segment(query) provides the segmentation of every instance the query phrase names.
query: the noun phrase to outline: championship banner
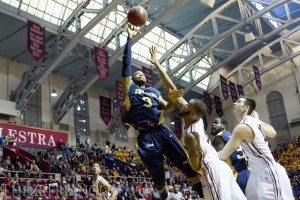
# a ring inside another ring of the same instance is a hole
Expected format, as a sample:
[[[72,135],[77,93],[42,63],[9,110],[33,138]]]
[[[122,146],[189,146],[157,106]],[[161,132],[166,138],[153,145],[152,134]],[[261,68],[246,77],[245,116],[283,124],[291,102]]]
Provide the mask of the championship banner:
[[[232,101],[235,103],[238,99],[237,94],[236,87],[235,83],[234,83],[230,81],[229,80],[229,84],[231,95]]]
[[[207,107],[207,112],[209,115],[210,116],[212,112],[212,107],[210,94],[207,92],[203,91],[204,99],[204,101]]]
[[[178,117],[174,116],[175,130],[175,134],[178,140],[180,140],[182,137],[182,128],[181,121],[180,117]]]
[[[206,132],[208,126],[207,119],[206,115],[205,114],[202,118],[204,124],[204,128]]]
[[[142,71],[145,75],[146,79],[146,87],[152,87],[153,85],[153,70],[147,68],[143,66],[142,67]]]
[[[99,48],[95,46],[94,47],[94,66],[97,73],[100,79],[100,80],[104,81],[108,79],[109,75],[109,60],[108,51],[107,51],[103,48]]]
[[[220,76],[221,90],[223,96],[225,100],[228,98],[228,92],[227,83],[227,79],[221,75]]]
[[[262,85],[260,77],[259,69],[255,66],[253,65],[254,74],[257,87],[259,88],[260,91],[262,87]]]
[[[120,109],[120,111],[122,122],[126,111],[127,111],[127,109],[124,103],[124,95],[122,86],[122,82],[117,80],[116,79],[115,85],[116,83],[116,98],[118,105]],[[129,128],[130,127],[124,124],[125,128],[128,130]]]
[[[107,126],[109,125],[112,119],[111,107],[112,103],[111,104],[111,99],[103,96],[99,95],[100,111],[100,117],[106,125]]]
[[[237,87],[238,93],[240,96],[244,96],[243,88],[242,85],[237,84]]]
[[[216,112],[219,117],[222,117],[224,114],[222,109],[222,105],[221,100],[219,96],[214,96],[214,100],[215,104]]]
[[[36,62],[37,62],[42,59],[46,56],[46,45],[45,32],[45,28],[42,27],[37,23],[30,20],[27,20],[27,49],[30,55],[34,60]]]
[[[15,141],[17,145],[32,147],[39,148],[55,148],[57,145],[60,140],[64,145],[68,140],[68,134],[63,132],[59,132],[51,130],[42,129],[38,128],[34,128],[25,126],[13,125],[12,124],[0,123],[0,139],[4,136],[9,135],[11,136],[11,141]]]

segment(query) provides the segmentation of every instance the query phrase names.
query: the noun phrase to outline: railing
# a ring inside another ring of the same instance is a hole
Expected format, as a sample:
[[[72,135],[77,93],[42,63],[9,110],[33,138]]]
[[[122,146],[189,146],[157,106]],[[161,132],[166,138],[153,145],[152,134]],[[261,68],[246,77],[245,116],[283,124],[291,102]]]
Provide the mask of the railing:
[[[27,161],[36,160],[36,156],[28,152],[17,146],[3,146],[3,159],[6,159],[5,155],[6,156],[10,156],[11,160],[13,160],[17,157],[15,156],[18,155],[20,159],[20,161],[22,165],[26,164]],[[49,162],[43,159],[42,161],[42,165],[41,170],[45,172],[50,172],[50,167],[51,167]]]

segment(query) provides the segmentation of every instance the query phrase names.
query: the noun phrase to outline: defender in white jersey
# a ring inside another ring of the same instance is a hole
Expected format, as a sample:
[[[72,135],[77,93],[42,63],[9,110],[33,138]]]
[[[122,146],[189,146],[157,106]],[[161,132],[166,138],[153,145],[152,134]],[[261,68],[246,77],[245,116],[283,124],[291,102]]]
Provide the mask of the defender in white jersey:
[[[106,199],[108,199],[108,196],[110,196],[109,200],[116,200],[117,198],[118,193],[116,189],[111,185],[110,185],[108,181],[103,178],[100,174],[101,173],[101,169],[99,163],[94,163],[92,168],[93,180],[93,191],[97,200]],[[110,194],[108,193],[109,191],[110,193]]]
[[[240,122],[234,129],[231,137],[229,141],[225,146],[224,149],[219,152],[219,158],[223,160],[227,159],[231,153],[241,145],[243,148],[248,159],[249,166],[251,170],[246,189],[246,196],[248,200],[290,200],[294,199],[289,179],[285,170],[281,165],[276,162],[268,146],[266,135],[270,137],[275,137],[276,133],[273,127],[263,122],[258,119],[258,114],[254,111],[256,104],[254,100],[246,97],[241,97],[234,104],[233,113]],[[252,112],[254,116],[251,116]]]
[[[190,163],[193,169],[199,173],[205,175],[201,176],[204,194],[204,198],[208,200],[210,199],[233,200],[233,199],[242,200],[247,199],[237,184],[230,168],[227,164],[219,159],[216,151],[211,145],[209,140],[205,132],[203,122],[201,118],[207,113],[207,109],[204,103],[198,99],[192,99],[189,103],[182,97],[178,97],[175,92],[173,97],[169,93],[170,100],[176,101],[177,106],[182,109],[180,113],[184,120],[185,124],[186,134],[184,137],[184,142],[188,152]],[[154,64],[162,79],[165,88],[170,91],[177,90],[176,86],[174,84],[158,62],[156,54],[156,48],[152,47],[150,50],[151,57],[149,61]]]
[[[201,119],[202,115],[206,112],[206,106],[201,100],[197,99],[193,99],[189,101],[190,102],[181,108],[180,115],[184,120],[186,132],[184,140],[190,157],[191,164],[194,170],[198,171],[202,176],[202,180],[204,195],[205,199],[211,199],[215,200],[219,199],[226,200],[241,200],[246,199],[242,191],[236,182],[231,169],[225,162],[220,160],[216,151],[212,145],[204,129],[203,119]]]

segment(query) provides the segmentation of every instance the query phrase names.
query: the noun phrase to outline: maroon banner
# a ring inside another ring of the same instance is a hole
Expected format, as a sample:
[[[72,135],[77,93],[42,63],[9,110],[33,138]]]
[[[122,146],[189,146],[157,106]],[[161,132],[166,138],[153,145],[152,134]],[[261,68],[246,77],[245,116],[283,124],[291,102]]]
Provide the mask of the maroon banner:
[[[120,109],[120,112],[122,120],[122,122],[124,117],[126,110],[127,112],[127,109],[124,103],[124,95],[122,87],[122,82],[117,80],[116,79],[115,85],[116,83],[116,98],[118,105]],[[128,130],[129,128],[130,127],[124,124],[125,128]]]
[[[100,80],[104,81],[108,79],[109,75],[109,60],[108,51],[107,51],[103,48],[99,48],[95,46],[94,47],[94,66],[97,73],[100,79]]]
[[[227,79],[221,75],[220,74],[220,78],[221,90],[222,94],[225,100],[228,98],[228,92],[227,83]]]
[[[175,130],[175,134],[178,140],[181,140],[182,136],[182,126],[180,117],[178,117],[174,116]]]
[[[231,95],[232,101],[235,103],[237,100],[238,99],[237,94],[236,87],[235,83],[234,83],[230,81],[229,80],[229,84]]]
[[[111,107],[112,103],[111,105],[111,99],[103,96],[99,95],[100,111],[100,117],[106,125],[107,126],[109,125],[112,119]]]
[[[254,74],[257,87],[259,88],[260,91],[262,87],[262,85],[260,77],[259,69],[255,66],[253,65]]]
[[[242,85],[237,84],[237,87],[238,93],[240,96],[244,96],[243,88]]]
[[[37,62],[42,59],[46,56],[46,45],[45,32],[45,28],[42,27],[37,23],[30,20],[27,20],[27,49],[30,55],[34,60],[36,62]]]
[[[143,66],[142,67],[142,71],[145,75],[146,79],[146,87],[152,87],[153,85],[153,70],[147,68]]]
[[[210,94],[208,92],[204,91],[203,90],[204,100],[204,101],[207,107],[207,112],[209,115],[210,116],[212,112],[212,107]]]
[[[207,119],[206,115],[205,114],[202,118],[204,124],[204,128],[206,132],[208,126]]]
[[[34,147],[39,148],[51,148],[56,147],[59,141],[62,141],[64,145],[68,140],[68,134],[63,132],[58,132],[51,130],[42,129],[23,126],[14,125],[10,124],[0,123],[0,137],[5,136],[9,134],[11,136],[12,140],[12,141],[16,141],[17,145]]]
[[[214,96],[215,106],[217,115],[220,117],[222,117],[224,114],[222,109],[222,105],[221,100],[219,96]]]

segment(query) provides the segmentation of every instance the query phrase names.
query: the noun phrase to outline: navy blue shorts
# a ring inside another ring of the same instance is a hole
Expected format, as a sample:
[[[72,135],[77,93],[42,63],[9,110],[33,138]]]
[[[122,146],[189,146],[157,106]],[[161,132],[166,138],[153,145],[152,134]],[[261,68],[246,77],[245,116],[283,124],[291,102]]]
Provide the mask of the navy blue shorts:
[[[173,165],[174,165],[184,173],[189,178],[197,176],[197,172],[193,171],[189,163],[188,156],[186,152],[181,144],[174,135],[169,128],[162,124],[158,126],[147,128],[147,130],[139,131],[139,135],[137,139],[138,143],[138,153],[141,159],[151,174],[154,183],[165,181],[165,173],[163,167],[164,155],[169,158]]]

